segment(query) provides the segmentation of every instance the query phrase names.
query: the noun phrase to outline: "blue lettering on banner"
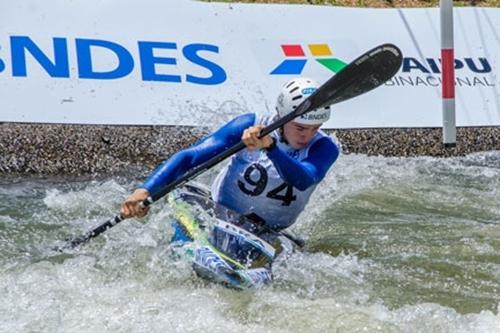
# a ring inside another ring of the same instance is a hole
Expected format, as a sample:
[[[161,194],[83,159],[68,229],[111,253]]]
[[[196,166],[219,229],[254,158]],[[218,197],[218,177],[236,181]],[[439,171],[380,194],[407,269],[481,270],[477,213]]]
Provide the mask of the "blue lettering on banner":
[[[408,73],[412,71],[419,71],[422,73],[430,73],[439,74],[441,70],[439,69],[440,59],[425,58],[426,62],[427,63],[423,63],[416,59],[411,57],[403,58],[402,72]],[[468,57],[462,59],[464,60],[456,59],[454,61],[454,66],[456,70],[462,69],[466,66],[472,72],[480,74],[489,73],[492,71],[492,67],[486,58],[479,57],[475,59]]]
[[[483,68],[478,68],[472,58],[464,58],[465,62],[467,65],[471,70],[472,71],[476,73],[488,73],[492,71],[492,69],[489,63],[486,58],[478,58],[479,61],[482,67]]]
[[[212,77],[202,78],[187,74],[186,79],[187,82],[209,85],[213,85],[222,83],[226,80],[227,76],[223,68],[218,65],[199,56],[198,53],[200,51],[206,51],[211,52],[218,53],[218,47],[212,45],[204,44],[191,44],[184,47],[183,52],[185,58],[191,62],[207,69],[212,73]]]
[[[417,60],[413,58],[404,58],[403,61],[403,72],[409,72],[413,69],[419,70],[423,72],[424,73],[429,73],[429,70],[424,66]]]
[[[66,40],[65,38],[53,38],[54,58],[53,63],[28,36],[10,36],[11,48],[12,70],[13,76],[18,77],[27,77],[26,55],[25,51],[26,49],[45,70],[51,77],[62,78],[69,78],[69,71],[68,52]]]
[[[176,65],[177,63],[176,58],[170,57],[156,57],[153,53],[154,49],[169,49],[176,50],[178,46],[174,43],[156,42],[138,42],[141,62],[142,75],[142,79],[146,81],[153,81],[176,82],[181,82],[181,77],[177,75],[157,74],[155,68],[155,64]]]
[[[102,40],[80,39],[75,39],[76,46],[79,78],[88,79],[102,79],[104,80],[121,78],[131,73],[134,67],[134,62],[131,54],[121,45],[111,42]],[[91,48],[94,47],[98,47],[106,49],[112,52],[117,56],[118,62],[118,66],[113,70],[105,72],[94,72],[92,64],[92,57]]]
[[[223,67],[203,56],[207,52],[219,54],[219,47],[210,44],[196,43],[184,45],[180,52],[176,43],[168,42],[138,41],[138,48],[141,76],[143,81],[151,81],[177,83],[183,82],[202,85],[217,85],[226,81],[227,75]],[[75,43],[76,61],[78,74],[78,78],[83,79],[106,80],[123,78],[131,74],[136,66],[132,53],[123,46],[115,42],[103,40],[76,38]],[[31,56],[51,78],[70,78],[70,72],[68,46],[68,39],[61,37],[52,37],[52,53],[42,50],[29,36],[10,36],[12,76],[17,77],[25,77],[29,75],[28,71],[27,56]],[[179,56],[191,63],[200,67],[209,73],[205,76],[198,76],[191,73],[176,74],[163,72],[159,73],[156,65],[167,65],[179,70],[178,65]],[[96,70],[93,62],[95,58],[94,51],[98,48],[113,55],[117,59],[115,67],[100,71]],[[172,51],[172,56],[159,56],[154,54],[159,49]],[[0,59],[0,73],[5,69],[6,63]]]

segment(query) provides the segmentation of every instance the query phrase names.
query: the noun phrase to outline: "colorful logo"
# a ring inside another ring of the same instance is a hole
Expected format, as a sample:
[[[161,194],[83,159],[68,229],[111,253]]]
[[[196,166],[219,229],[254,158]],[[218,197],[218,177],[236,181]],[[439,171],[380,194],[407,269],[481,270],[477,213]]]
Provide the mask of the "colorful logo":
[[[301,91],[303,95],[309,95],[313,93],[313,92],[317,90],[317,89],[312,87],[308,87],[303,89],[301,90],[303,91]]]
[[[286,58],[287,58],[276,67],[270,74],[273,75],[296,75],[301,74],[308,60],[303,48],[300,44],[286,44],[280,45]],[[331,71],[337,73],[348,64],[343,61],[334,57],[332,52],[327,44],[308,44],[308,48],[311,54],[315,59],[319,63],[327,68]]]

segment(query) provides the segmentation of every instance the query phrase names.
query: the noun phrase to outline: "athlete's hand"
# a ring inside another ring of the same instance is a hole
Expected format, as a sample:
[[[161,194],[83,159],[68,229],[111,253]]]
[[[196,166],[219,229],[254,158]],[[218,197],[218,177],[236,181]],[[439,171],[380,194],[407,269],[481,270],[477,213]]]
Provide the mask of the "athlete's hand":
[[[249,150],[263,149],[269,147],[274,143],[270,135],[267,135],[260,139],[259,138],[260,133],[265,126],[263,125],[256,125],[246,129],[243,133],[242,138],[241,138],[243,142]]]
[[[134,191],[125,201],[122,206],[120,211],[121,215],[125,218],[137,217],[140,218],[145,216],[149,210],[149,207],[143,208],[140,205],[141,202],[147,198],[150,194],[146,189],[140,188]]]

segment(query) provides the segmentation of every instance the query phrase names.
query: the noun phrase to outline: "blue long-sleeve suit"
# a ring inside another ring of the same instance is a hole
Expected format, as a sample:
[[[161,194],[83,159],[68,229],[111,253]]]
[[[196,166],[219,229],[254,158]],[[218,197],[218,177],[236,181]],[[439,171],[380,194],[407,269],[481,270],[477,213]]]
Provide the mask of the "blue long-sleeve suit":
[[[250,153],[255,159],[258,153],[260,161],[264,158],[270,160],[277,171],[282,181],[296,188],[299,192],[304,191],[320,182],[339,155],[339,150],[335,143],[328,137],[323,135],[316,137],[308,148],[306,153],[297,155],[294,149],[282,142],[277,134],[273,133],[278,141],[277,147],[267,152],[250,152],[246,149],[234,156],[227,168],[237,164],[245,154]],[[240,141],[244,130],[262,120],[257,120],[255,114],[249,113],[237,117],[210,135],[201,140],[192,146],[175,154],[159,166],[144,183],[142,187],[146,189],[153,195],[159,191],[166,185],[174,181],[192,168],[199,165],[236,144]],[[215,192],[219,192],[216,196],[219,202],[240,213],[246,214],[248,206],[238,201],[256,200],[255,196],[249,195],[247,199],[243,196],[234,195],[230,197],[238,197],[240,200],[229,200],[218,191],[232,184],[222,184],[219,176],[219,182],[223,185]],[[244,183],[245,179],[251,183],[242,186],[251,189],[252,179],[245,176],[253,177],[252,171],[247,169],[248,175],[236,174],[231,177],[242,178],[234,181]],[[275,197],[280,198],[281,192],[276,188]],[[268,192],[266,197],[273,198]],[[273,205],[271,200],[267,205]],[[226,171],[226,176],[231,173]],[[244,209],[239,209],[239,205]],[[265,215],[260,212],[260,216]]]

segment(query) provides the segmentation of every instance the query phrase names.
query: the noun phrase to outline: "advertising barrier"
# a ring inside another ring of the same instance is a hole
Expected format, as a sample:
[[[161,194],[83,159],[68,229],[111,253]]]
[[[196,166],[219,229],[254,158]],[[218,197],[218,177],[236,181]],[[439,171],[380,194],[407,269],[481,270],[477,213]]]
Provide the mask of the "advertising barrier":
[[[188,0],[104,1],[89,6],[87,1],[55,1],[27,0],[3,2],[0,13],[0,122],[15,122],[151,125],[217,125],[234,116],[247,112],[272,113],[281,85],[295,76],[309,76],[322,83],[363,52],[379,44],[389,42],[400,46],[404,56],[403,66],[393,79],[377,90],[333,107],[333,115],[325,127],[330,128],[436,127],[442,126],[440,69],[439,9],[375,9],[298,5],[208,3]],[[455,8],[455,70],[457,126],[500,126],[500,100],[498,70],[500,59],[500,9],[484,8]]]

